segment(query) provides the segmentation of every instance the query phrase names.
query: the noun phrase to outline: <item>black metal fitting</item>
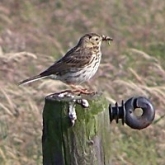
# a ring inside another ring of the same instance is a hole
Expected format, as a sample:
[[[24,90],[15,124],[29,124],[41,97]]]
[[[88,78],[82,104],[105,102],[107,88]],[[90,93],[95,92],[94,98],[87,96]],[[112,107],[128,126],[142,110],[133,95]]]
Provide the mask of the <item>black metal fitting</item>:
[[[149,100],[147,98],[143,97],[133,97],[129,99],[124,103],[124,101],[123,100],[120,107],[117,102],[115,105],[116,106],[109,105],[109,108],[110,122],[115,119],[116,121],[117,124],[120,118],[122,120],[122,124],[126,123],[129,126],[134,129],[143,129],[150,125],[154,119],[155,115],[155,110],[153,106]],[[134,111],[137,109],[138,108],[142,109],[143,112],[142,115],[139,116],[135,115]]]

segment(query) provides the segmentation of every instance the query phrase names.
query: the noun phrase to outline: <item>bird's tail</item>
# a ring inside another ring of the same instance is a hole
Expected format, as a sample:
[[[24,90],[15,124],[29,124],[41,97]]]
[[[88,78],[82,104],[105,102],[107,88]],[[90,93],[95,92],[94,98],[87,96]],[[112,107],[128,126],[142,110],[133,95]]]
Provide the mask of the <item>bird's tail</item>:
[[[19,85],[31,83],[32,82],[43,78],[47,76],[45,76],[44,76],[39,75],[32,77],[24,80],[19,83]]]

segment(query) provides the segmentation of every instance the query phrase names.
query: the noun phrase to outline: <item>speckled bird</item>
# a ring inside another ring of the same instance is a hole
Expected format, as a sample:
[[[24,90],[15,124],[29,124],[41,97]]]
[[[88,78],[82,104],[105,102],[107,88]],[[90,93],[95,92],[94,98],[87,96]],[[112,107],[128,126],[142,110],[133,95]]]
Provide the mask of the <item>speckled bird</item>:
[[[73,87],[74,88],[76,88],[76,85],[79,85],[84,82],[87,81],[93,77],[97,71],[99,67],[102,55],[101,51],[101,47],[102,41],[107,41],[109,42],[113,40],[111,37],[107,36],[101,36],[95,33],[88,33],[81,37],[78,42],[76,46],[69,50],[62,58],[57,61],[47,69],[37,75],[22,81],[20,84],[25,84],[44,78],[50,78],[55,80],[59,80]]]

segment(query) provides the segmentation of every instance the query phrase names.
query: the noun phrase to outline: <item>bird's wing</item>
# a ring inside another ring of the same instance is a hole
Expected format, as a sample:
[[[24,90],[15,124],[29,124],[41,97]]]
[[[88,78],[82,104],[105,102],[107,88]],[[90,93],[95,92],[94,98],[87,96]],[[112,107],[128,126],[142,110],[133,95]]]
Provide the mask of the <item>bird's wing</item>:
[[[65,56],[63,56],[60,60],[56,62],[46,70],[39,75],[42,76],[48,76],[52,74],[60,75],[67,72],[72,69],[77,68],[81,68],[87,65],[89,65],[88,64],[92,57],[92,53],[91,50],[87,49],[83,49],[79,47],[75,47],[68,51]]]

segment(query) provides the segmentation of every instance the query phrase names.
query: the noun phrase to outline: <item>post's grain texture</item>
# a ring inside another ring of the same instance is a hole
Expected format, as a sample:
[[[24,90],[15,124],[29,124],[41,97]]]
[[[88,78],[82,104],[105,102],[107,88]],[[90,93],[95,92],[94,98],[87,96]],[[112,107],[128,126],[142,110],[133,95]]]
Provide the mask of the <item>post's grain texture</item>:
[[[99,96],[97,98],[89,100],[89,108],[84,108],[80,105],[76,105],[77,120],[75,121],[75,125],[72,126],[68,117],[68,113],[69,101],[60,101],[57,99],[52,99],[48,97],[45,100],[45,106],[43,112],[43,134],[42,139],[43,161],[43,165],[110,165],[110,131],[108,107],[108,103],[105,99]]]

